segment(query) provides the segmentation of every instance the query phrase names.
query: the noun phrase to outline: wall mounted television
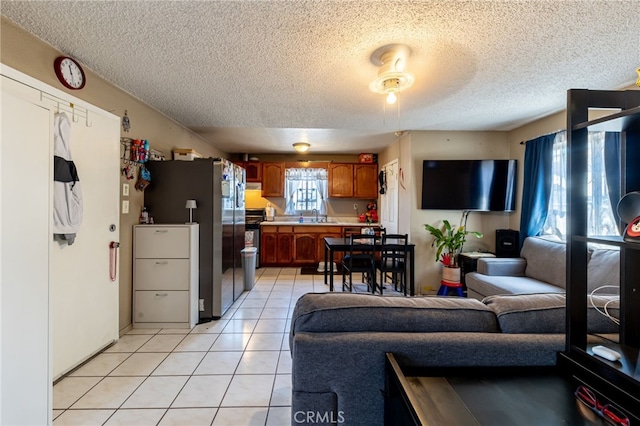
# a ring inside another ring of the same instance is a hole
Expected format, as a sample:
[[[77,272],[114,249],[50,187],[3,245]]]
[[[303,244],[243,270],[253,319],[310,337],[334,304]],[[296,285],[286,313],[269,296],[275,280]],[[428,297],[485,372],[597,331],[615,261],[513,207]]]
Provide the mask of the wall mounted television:
[[[517,160],[423,160],[422,196],[422,209],[446,210],[491,211],[515,211],[517,168]]]

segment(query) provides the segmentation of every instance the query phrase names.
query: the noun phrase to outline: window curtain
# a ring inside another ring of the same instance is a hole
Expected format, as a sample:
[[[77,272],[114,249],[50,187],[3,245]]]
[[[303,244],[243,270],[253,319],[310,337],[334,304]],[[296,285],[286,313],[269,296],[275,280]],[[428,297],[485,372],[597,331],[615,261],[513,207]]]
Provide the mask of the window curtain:
[[[540,235],[546,220],[552,181],[553,144],[556,134],[542,136],[526,142],[524,162],[524,179],[520,226],[520,247],[526,237]]]
[[[604,144],[604,160],[606,179],[609,198],[612,208],[613,216],[616,220],[616,224],[619,232],[622,233],[622,224],[617,215],[617,205],[621,197],[621,142],[620,133],[616,132],[606,132]]]
[[[285,214],[296,215],[295,202],[296,191],[302,186],[304,181],[310,181],[314,182],[317,189],[320,200],[318,204],[318,210],[319,214],[326,214],[327,183],[328,179],[328,175],[327,170],[316,168],[290,168],[285,170],[285,195],[286,201]]]

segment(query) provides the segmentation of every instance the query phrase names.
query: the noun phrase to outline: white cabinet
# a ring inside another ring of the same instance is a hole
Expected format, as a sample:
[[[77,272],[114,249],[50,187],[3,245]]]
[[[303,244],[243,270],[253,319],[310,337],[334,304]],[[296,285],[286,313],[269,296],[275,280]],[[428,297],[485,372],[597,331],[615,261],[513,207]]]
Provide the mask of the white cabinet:
[[[199,263],[198,246],[199,224],[176,225],[134,225],[133,305],[133,327],[138,328],[193,328],[198,321],[198,295],[199,277],[198,273]]]

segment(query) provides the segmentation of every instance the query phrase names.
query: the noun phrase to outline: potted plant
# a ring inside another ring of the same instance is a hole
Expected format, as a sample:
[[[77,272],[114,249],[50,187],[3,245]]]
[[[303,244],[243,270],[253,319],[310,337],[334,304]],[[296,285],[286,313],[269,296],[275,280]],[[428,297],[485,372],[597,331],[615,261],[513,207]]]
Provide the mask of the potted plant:
[[[443,225],[440,229],[425,223],[426,230],[434,237],[431,246],[436,248],[436,261],[442,262],[445,267],[443,271],[443,280],[454,282],[459,282],[460,278],[460,270],[458,262],[458,256],[466,240],[467,235],[471,234],[478,238],[482,238],[483,234],[476,231],[468,231],[465,226],[461,224],[458,228],[453,228],[448,220],[443,220]]]

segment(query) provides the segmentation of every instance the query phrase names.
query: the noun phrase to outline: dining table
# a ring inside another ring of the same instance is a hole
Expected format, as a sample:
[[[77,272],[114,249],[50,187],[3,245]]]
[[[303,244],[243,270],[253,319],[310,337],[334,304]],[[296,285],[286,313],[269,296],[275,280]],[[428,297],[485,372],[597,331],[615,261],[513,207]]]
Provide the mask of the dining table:
[[[350,237],[324,237],[325,244],[324,257],[325,266],[324,271],[324,284],[329,286],[329,291],[334,291],[334,278],[333,269],[335,252],[345,252],[350,250]],[[415,244],[408,241],[406,248],[408,255],[409,270],[407,283],[405,283],[405,289],[408,283],[409,293],[410,297],[415,295],[415,275],[414,260]],[[406,245],[402,244],[393,245],[393,241],[387,240],[387,246],[393,249],[404,250]],[[381,244],[374,244],[374,250],[381,251]],[[364,248],[370,248],[369,244],[363,244]]]

